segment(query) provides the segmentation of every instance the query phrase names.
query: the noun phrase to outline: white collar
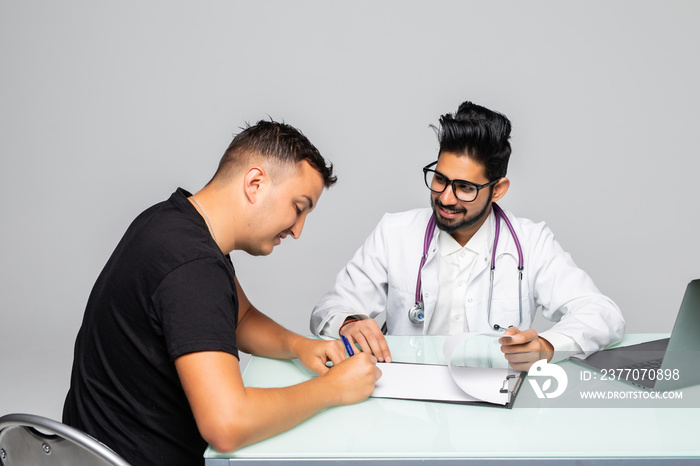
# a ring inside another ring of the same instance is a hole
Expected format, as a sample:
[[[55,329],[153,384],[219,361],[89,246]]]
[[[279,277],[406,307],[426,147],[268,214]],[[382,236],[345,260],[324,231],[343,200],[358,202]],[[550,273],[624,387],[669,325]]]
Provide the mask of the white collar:
[[[438,245],[441,257],[445,257],[461,250],[466,249],[478,254],[486,250],[491,228],[492,221],[491,217],[495,214],[492,209],[487,219],[467,243],[463,247],[449,234],[439,229],[438,238]]]

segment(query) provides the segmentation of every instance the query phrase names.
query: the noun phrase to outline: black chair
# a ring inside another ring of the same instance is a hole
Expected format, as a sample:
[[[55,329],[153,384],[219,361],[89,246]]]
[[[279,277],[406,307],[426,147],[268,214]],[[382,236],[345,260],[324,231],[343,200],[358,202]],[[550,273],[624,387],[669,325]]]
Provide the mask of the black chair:
[[[0,418],[0,466],[76,466],[81,465],[130,466],[127,462],[108,447],[86,434],[74,428],[59,422],[40,416],[28,414],[8,414]]]

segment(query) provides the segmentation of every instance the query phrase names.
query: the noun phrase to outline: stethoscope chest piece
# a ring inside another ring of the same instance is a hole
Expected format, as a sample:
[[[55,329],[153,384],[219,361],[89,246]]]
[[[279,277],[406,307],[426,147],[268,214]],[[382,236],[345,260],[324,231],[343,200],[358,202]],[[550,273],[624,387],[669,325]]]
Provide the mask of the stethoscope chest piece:
[[[423,322],[425,318],[424,307],[423,303],[417,301],[410,309],[408,313],[409,320],[415,324],[419,324]]]

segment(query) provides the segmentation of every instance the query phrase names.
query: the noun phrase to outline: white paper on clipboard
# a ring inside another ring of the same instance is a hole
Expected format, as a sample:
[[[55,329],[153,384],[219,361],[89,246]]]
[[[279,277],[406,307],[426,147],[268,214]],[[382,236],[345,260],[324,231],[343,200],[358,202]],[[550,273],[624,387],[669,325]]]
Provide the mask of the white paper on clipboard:
[[[459,403],[486,403],[501,406],[511,405],[519,383],[520,373],[510,368],[472,367],[453,364],[453,355],[456,349],[469,338],[476,334],[458,334],[449,338],[443,348],[448,365],[437,365],[393,362],[389,363],[377,363],[383,374],[376,384],[372,397],[405,399]],[[477,334],[483,336],[502,336],[502,334]]]

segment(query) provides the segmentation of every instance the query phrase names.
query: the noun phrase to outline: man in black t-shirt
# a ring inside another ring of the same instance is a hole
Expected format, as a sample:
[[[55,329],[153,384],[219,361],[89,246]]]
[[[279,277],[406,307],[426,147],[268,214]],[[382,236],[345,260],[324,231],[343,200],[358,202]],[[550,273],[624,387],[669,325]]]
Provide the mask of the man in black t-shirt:
[[[97,438],[133,464],[201,464],[207,443],[220,451],[229,451],[282,432],[327,407],[358,402],[368,397],[381,374],[374,358],[363,353],[347,359],[342,343],[308,339],[284,329],[253,307],[240,287],[229,254],[232,250],[242,250],[254,255],[267,255],[287,236],[299,237],[307,214],[316,206],[324,187],[329,187],[337,180],[324,159],[308,139],[291,126],[263,120],[238,134],[227,149],[212,180],[194,195],[180,188],[167,200],[146,210],[134,220],[105,266],[90,295],[76,343],[70,390],[64,407],[63,420]],[[239,348],[248,353],[277,358],[299,358],[305,366],[321,375],[297,386],[269,389],[243,387],[238,357]]]

